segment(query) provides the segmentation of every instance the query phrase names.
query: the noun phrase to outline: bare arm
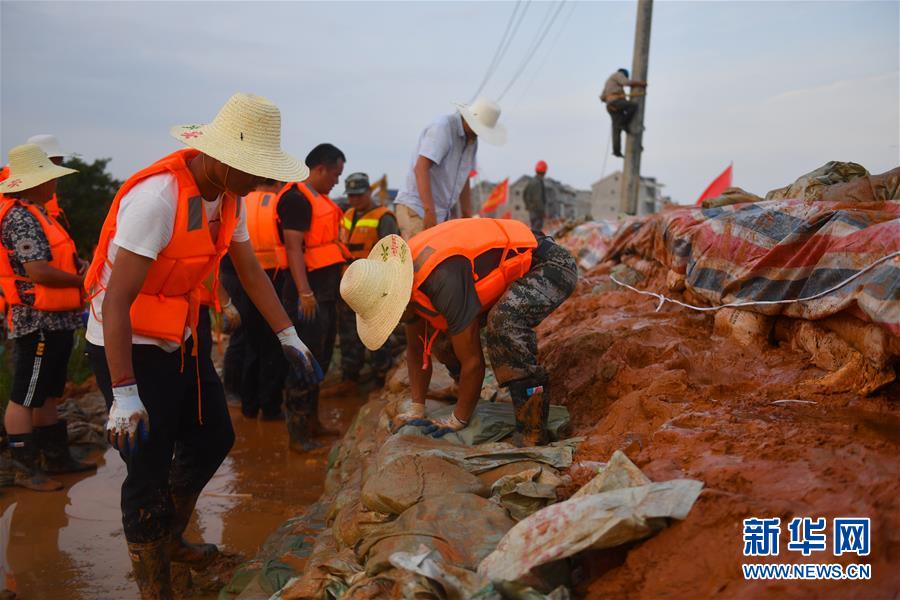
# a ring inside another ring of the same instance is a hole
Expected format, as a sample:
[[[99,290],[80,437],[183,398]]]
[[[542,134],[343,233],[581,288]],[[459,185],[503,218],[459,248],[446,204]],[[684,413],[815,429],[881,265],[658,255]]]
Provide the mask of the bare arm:
[[[432,366],[430,360],[427,369],[422,369],[424,346],[422,340],[426,333],[425,321],[417,318],[414,322],[406,324],[406,334],[407,340],[406,359],[410,384],[411,397],[413,402],[424,406],[426,396],[432,376]]]
[[[477,318],[462,332],[450,337],[451,344],[461,366],[457,405],[454,412],[458,419],[464,422],[468,422],[474,412],[478,400],[480,396],[485,374],[485,361],[481,345],[479,320]]]
[[[414,169],[418,191],[424,208],[424,226],[426,229],[432,227],[437,224],[435,206],[431,190],[430,177],[430,169],[436,164],[431,160],[421,155],[417,157]]]
[[[308,280],[304,252],[304,232],[296,230],[285,229],[283,233],[290,273],[299,294],[308,293],[312,292]]]
[[[469,218],[472,216],[471,195],[470,179],[467,178],[463,188],[460,194],[459,200],[462,218]]]
[[[48,261],[44,260],[24,262],[23,266],[29,279],[37,283],[48,287],[57,288],[81,287],[84,279],[82,275],[71,274],[51,266]]]
[[[132,360],[132,330],[130,316],[130,309],[144,283],[153,260],[119,247],[112,269],[102,305],[102,322],[105,350],[111,381],[114,386],[135,381]]]
[[[240,242],[232,241],[229,247],[229,255],[241,282],[249,297],[274,332],[280,332],[292,325],[275,291],[271,281],[257,261],[250,242],[246,241]]]

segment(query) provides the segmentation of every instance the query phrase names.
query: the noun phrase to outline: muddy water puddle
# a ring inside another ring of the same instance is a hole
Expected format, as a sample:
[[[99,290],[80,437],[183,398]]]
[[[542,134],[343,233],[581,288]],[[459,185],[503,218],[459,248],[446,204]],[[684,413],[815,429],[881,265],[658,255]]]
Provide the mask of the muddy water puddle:
[[[137,589],[129,577],[130,569],[119,506],[119,490],[125,475],[125,467],[115,452],[107,450],[90,455],[100,466],[95,474],[59,476],[66,486],[61,492],[39,493],[17,488],[1,488],[0,493],[0,513],[16,502],[7,556],[15,577],[18,594],[23,600],[51,598],[60,600],[96,598],[132,598],[137,596]],[[252,557],[265,539],[284,521],[315,501],[322,493],[329,446],[337,438],[323,438],[323,449],[302,455],[289,451],[284,423],[249,420],[242,417],[238,409],[230,409],[236,435],[236,443],[231,453],[201,496],[187,535],[189,540],[203,539],[219,545],[226,552]],[[364,399],[356,397],[323,398],[321,408],[325,424],[345,430]],[[216,597],[199,595],[194,598]]]

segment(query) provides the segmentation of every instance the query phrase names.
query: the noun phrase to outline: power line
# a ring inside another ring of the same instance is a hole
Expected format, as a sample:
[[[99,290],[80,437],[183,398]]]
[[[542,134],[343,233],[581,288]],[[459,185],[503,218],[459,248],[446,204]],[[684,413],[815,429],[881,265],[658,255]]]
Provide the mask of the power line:
[[[570,20],[578,5],[578,2],[573,2],[564,20],[558,29],[550,45],[535,69],[533,70],[532,75],[522,92],[517,101],[517,105],[524,99],[536,80],[538,74],[542,69],[544,65],[552,54],[555,48],[567,27]]]
[[[562,0],[558,5],[549,22],[539,34],[536,40],[533,44],[510,81],[498,98],[498,101],[501,100],[517,81],[543,42],[565,5],[566,0]]]
[[[523,10],[519,14],[519,10],[522,5],[522,0],[518,0],[511,15],[494,55],[479,86],[473,95],[471,101],[473,101],[479,95],[495,72],[506,53],[520,26],[522,21],[530,6],[531,0],[526,0]]]

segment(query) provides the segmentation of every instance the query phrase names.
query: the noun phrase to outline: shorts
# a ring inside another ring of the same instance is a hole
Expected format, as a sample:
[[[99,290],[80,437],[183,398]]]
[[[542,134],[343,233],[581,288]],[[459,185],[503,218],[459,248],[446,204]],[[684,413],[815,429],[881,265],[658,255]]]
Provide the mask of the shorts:
[[[74,331],[69,330],[61,331],[38,331],[15,339],[13,354],[14,376],[10,401],[28,408],[39,408],[43,406],[47,398],[58,398],[62,396],[67,378],[67,368],[74,341]]]
[[[419,216],[413,209],[405,205],[396,205],[395,210],[395,214],[402,237],[407,241],[424,230],[424,222],[423,217]]]

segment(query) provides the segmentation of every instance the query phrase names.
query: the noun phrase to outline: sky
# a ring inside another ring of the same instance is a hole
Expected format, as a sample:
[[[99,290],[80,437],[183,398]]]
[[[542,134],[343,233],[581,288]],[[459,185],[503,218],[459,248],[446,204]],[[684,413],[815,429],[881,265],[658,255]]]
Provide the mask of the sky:
[[[210,121],[231,94],[240,90],[266,96],[282,109],[284,149],[301,159],[319,142],[334,142],[348,157],[345,173],[364,171],[374,178],[386,173],[393,188],[406,178],[419,132],[436,116],[454,111],[453,102],[471,100],[485,74],[517,3],[513,2],[16,2],[0,1],[0,149],[3,155],[35,133],[56,133],[64,147],[89,159],[111,157],[110,170],[121,179],[181,146],[167,132],[172,125]],[[657,2],[653,8],[642,173],[657,178],[676,202],[691,203],[730,162],[734,164],[734,184],[761,195],[831,160],[856,161],[876,174],[900,165],[900,2]],[[619,67],[631,68],[636,4],[629,2],[521,2],[521,24],[482,93],[500,101],[509,141],[502,147],[479,145],[479,176],[494,181],[530,172],[538,159],[549,162],[550,176],[581,189],[622,166],[622,160],[608,155],[610,120],[598,98],[605,79]],[[546,22],[553,25],[526,62]]]

